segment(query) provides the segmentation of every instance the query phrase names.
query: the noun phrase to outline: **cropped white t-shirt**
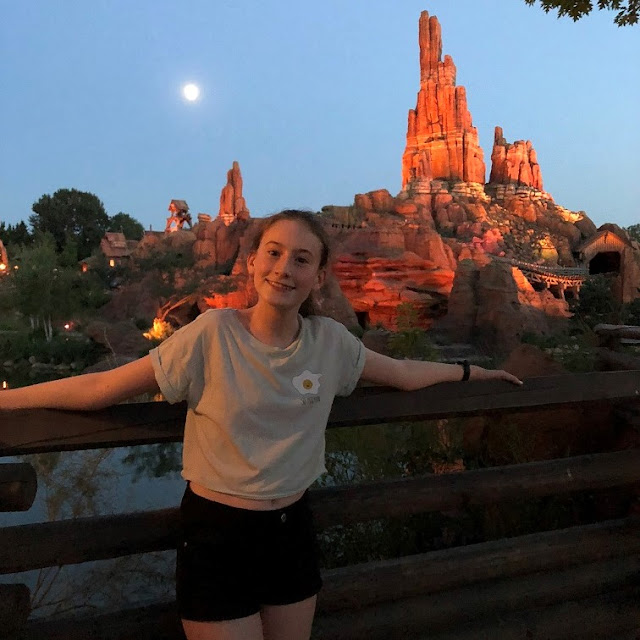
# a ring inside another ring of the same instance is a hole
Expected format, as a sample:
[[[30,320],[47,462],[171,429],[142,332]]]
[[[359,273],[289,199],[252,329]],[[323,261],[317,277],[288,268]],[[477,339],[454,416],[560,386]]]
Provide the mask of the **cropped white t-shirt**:
[[[349,395],[355,387],[364,367],[365,349],[361,342],[341,324],[329,318],[317,316],[301,318],[301,328],[296,340],[286,348],[273,347],[260,342],[248,332],[233,309],[208,310],[150,352],[156,379],[165,398],[171,403],[186,400],[188,408],[185,426],[182,477],[218,492],[254,499],[273,499],[292,495],[308,488],[324,471],[325,429],[335,395]]]

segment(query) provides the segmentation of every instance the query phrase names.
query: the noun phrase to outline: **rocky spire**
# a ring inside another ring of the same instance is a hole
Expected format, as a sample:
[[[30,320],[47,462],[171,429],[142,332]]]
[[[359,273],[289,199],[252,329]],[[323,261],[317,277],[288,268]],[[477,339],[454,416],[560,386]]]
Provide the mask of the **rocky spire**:
[[[467,107],[465,87],[455,85],[456,69],[451,56],[447,55],[442,63],[442,47],[441,28],[437,18],[422,11],[419,22],[420,69],[420,89],[418,93],[416,108],[409,111],[406,149],[403,156],[402,182],[403,188],[412,181],[437,179],[485,184],[485,168],[482,150],[479,145],[477,130],[472,124],[471,115]]]
[[[528,186],[543,192],[543,186],[540,168],[537,159],[536,153],[530,141],[516,141],[512,144],[508,143],[504,137],[502,127],[495,127],[494,142],[491,158],[492,163],[489,183],[497,184],[512,184]]]
[[[0,238],[0,266],[0,272],[5,272],[8,268],[8,256],[4,244]]]
[[[220,207],[218,217],[222,219],[227,226],[237,219],[244,220],[248,219],[250,216],[245,200],[242,194],[243,182],[238,162],[234,161],[232,167],[227,174],[227,183],[222,189],[220,197]]]

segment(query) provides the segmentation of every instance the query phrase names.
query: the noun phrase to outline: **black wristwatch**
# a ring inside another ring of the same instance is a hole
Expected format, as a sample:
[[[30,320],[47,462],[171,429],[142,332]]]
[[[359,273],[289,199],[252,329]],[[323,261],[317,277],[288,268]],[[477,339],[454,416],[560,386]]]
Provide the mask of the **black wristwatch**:
[[[463,367],[463,375],[461,379],[461,381],[468,381],[470,378],[470,365],[467,359],[459,361],[455,363]]]

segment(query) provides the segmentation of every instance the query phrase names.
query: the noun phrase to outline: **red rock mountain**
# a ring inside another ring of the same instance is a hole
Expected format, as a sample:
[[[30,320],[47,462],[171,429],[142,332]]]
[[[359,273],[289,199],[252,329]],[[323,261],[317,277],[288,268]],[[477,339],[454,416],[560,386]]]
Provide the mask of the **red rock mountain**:
[[[486,185],[483,152],[467,106],[465,89],[455,85],[456,69],[450,55],[442,59],[441,29],[437,19],[424,11],[419,19],[420,83],[416,108],[409,112],[407,144],[402,160],[402,189],[395,197],[383,188],[355,195],[352,206],[325,206],[319,214],[334,242],[334,268],[318,299],[321,311],[349,325],[396,327],[402,304],[411,306],[425,329],[437,323],[458,341],[481,337],[499,351],[517,344],[524,332],[549,333],[570,316],[564,293],[576,295],[576,286],[526,279],[523,264],[550,270],[597,264],[599,253],[608,256],[603,265],[613,265],[616,252],[621,252],[615,289],[622,291],[621,301],[636,298],[640,281],[640,250],[619,230],[603,236],[584,212],[573,212],[555,203],[551,195],[543,191],[541,172],[531,141],[506,142],[501,127],[495,129],[490,178]],[[208,307],[245,306],[252,303],[251,283],[246,271],[246,260],[256,220],[250,218],[242,193],[242,180],[238,163],[234,162],[220,197],[220,213],[214,221],[203,215],[191,236],[180,235],[192,243],[197,268],[217,270],[218,274],[201,282],[198,292],[185,298],[181,317],[179,304],[169,303],[175,322],[191,319],[193,309],[202,311]]]

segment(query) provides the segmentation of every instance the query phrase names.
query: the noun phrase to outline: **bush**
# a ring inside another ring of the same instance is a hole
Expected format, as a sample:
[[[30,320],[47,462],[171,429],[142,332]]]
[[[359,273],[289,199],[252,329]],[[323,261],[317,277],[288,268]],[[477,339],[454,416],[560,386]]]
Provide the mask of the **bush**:
[[[107,351],[102,346],[82,336],[77,337],[63,334],[56,334],[50,341],[46,340],[43,333],[36,332],[19,332],[10,336],[0,336],[0,360],[10,360],[15,361],[26,360],[32,356],[39,362],[51,364],[70,364],[74,362],[79,363],[84,366],[97,362]]]
[[[401,303],[397,309],[397,331],[389,338],[388,347],[391,355],[400,358],[409,358],[425,360],[438,360],[438,354],[432,345],[426,333],[426,331],[418,326],[419,320],[419,316],[417,311],[410,303]]]
[[[621,307],[620,303],[615,299],[612,289],[610,278],[603,274],[599,274],[586,280],[580,291],[580,297],[576,300],[571,301],[570,308],[576,321],[581,322],[591,328],[600,323],[618,323]]]

